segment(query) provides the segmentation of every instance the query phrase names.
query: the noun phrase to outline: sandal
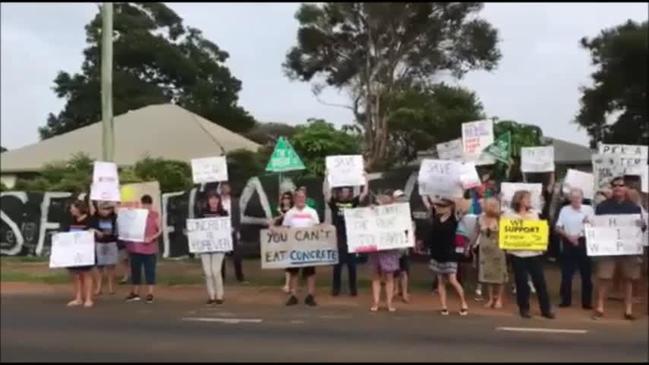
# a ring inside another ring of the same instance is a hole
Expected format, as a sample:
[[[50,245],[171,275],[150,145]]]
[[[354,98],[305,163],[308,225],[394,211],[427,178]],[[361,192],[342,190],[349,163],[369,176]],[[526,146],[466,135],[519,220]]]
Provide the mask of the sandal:
[[[84,303],[80,300],[76,300],[76,299],[67,303],[67,306],[70,307],[79,306],[83,304]]]
[[[370,310],[372,312],[377,312],[378,310],[379,309],[377,305],[375,305],[371,307]]]
[[[87,301],[83,304],[84,308],[90,308],[94,306],[94,303],[91,301]]]
[[[631,321],[634,321],[636,318],[630,313],[625,313],[624,315],[624,319]]]
[[[591,318],[594,320],[596,320],[600,319],[604,317],[604,312],[597,310],[593,313],[593,314]]]
[[[467,316],[468,314],[468,308],[461,308],[461,310],[459,312],[460,316]]]
[[[391,312],[396,312],[396,308],[394,307],[388,307],[388,311]]]
[[[502,302],[495,302],[493,308],[496,309],[501,309],[503,306]]]
[[[442,309],[440,312],[441,315],[444,316],[448,316],[449,314],[449,313],[448,309],[444,308],[446,309]]]

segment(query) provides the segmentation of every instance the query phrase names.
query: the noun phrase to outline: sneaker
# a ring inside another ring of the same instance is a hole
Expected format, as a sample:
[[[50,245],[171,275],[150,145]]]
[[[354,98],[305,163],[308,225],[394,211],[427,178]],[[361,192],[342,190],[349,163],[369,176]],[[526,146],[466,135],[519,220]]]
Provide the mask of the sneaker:
[[[292,306],[298,304],[298,300],[295,296],[291,295],[286,303],[286,306]]]
[[[460,316],[467,316],[468,314],[468,308],[461,308],[461,310],[459,312]]]
[[[154,302],[153,295],[150,294],[146,296],[146,303],[148,304],[152,304]]]
[[[447,316],[449,315],[449,311],[446,309],[442,309],[440,312],[441,315],[443,316]]]
[[[317,302],[316,304],[314,297],[311,295],[307,295],[307,296],[304,303],[309,306],[313,306],[311,307],[317,306]]]
[[[126,298],[126,302],[130,302],[139,301],[141,300],[140,296],[134,293],[130,293]]]
[[[624,319],[626,320],[633,321],[636,319],[633,315],[629,313],[625,313],[624,315]]]

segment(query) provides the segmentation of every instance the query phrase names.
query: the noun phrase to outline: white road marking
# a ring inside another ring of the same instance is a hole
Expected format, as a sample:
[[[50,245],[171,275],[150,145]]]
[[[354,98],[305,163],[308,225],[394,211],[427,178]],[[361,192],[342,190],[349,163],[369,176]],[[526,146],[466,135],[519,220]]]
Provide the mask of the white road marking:
[[[184,321],[209,322],[217,322],[230,324],[247,323],[261,323],[263,320],[259,318],[251,318],[247,319],[243,318],[222,318],[200,317],[186,317],[181,319]]]
[[[523,332],[528,332],[551,333],[557,333],[578,334],[585,334],[589,331],[581,329],[564,329],[542,328],[536,328],[514,327],[497,327],[496,330],[500,331]]]

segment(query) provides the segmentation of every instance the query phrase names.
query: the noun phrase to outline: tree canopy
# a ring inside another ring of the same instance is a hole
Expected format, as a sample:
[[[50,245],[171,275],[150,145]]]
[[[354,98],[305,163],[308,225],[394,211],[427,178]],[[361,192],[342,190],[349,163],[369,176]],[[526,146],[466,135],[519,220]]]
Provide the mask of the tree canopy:
[[[225,63],[229,55],[212,42],[204,38],[200,30],[184,25],[182,19],[172,10],[162,3],[114,3],[114,13],[113,108],[116,115],[152,104],[175,103],[216,123],[236,132],[246,131],[254,126],[255,121],[243,108],[237,105],[241,82],[231,74]],[[46,126],[39,128],[40,136],[44,139],[94,123],[101,119],[101,105],[100,90],[101,14],[99,13],[85,28],[88,47],[83,51],[84,59],[80,73],[70,74],[61,70],[54,81],[54,91],[58,97],[66,99],[65,107],[56,115],[50,112]]]
[[[488,22],[476,16],[483,4],[477,2],[461,3],[426,2],[422,3],[345,3],[303,4],[295,15],[300,25],[297,34],[298,44],[288,52],[284,66],[285,71],[290,78],[303,81],[313,81],[316,95],[327,85],[348,91],[351,96],[351,105],[347,106],[353,113],[363,132],[363,148],[368,167],[373,170],[390,156],[390,134],[389,117],[391,113],[389,99],[414,85],[432,82],[434,77],[446,71],[458,77],[473,69],[493,69],[500,57],[497,45],[497,32]]]
[[[593,65],[597,68],[591,76],[595,85],[582,88],[581,108],[576,118],[576,123],[585,128],[591,138],[591,144],[594,148],[597,142],[649,145],[649,123],[647,97],[647,72],[649,40],[648,22],[637,23],[629,20],[626,24],[604,30],[596,37],[592,39],[585,38],[581,39],[581,46],[590,52]],[[614,119],[611,123],[609,119]]]

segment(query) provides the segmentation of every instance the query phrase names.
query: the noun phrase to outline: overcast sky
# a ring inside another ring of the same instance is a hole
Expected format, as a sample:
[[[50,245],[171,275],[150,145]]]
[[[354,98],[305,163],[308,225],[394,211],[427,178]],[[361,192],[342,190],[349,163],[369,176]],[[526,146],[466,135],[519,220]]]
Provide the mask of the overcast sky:
[[[588,53],[579,47],[579,38],[596,36],[601,29],[621,24],[628,19],[642,21],[647,19],[647,4],[639,3],[487,3],[481,14],[499,30],[502,59],[497,69],[491,73],[479,71],[470,73],[458,83],[477,92],[488,116],[540,125],[545,135],[587,144],[587,135],[570,122],[578,110],[579,86],[590,85],[589,75],[593,71]],[[206,37],[230,54],[227,64],[231,72],[244,83],[239,102],[258,120],[300,123],[311,117],[324,118],[339,125],[350,123],[353,117],[348,110],[321,105],[312,95],[309,84],[289,81],[282,73],[281,64],[288,49],[295,44],[297,23],[293,16],[299,4],[295,3],[261,4],[171,3],[170,7],[182,17],[187,25],[201,29]],[[80,70],[85,39],[84,27],[98,10],[93,3],[41,4],[1,3],[1,144],[11,150],[38,141],[37,127],[43,125],[49,112],[59,113],[65,101],[56,97],[51,89],[57,71],[76,72]],[[346,95],[330,91],[321,97],[330,102],[346,102]]]

